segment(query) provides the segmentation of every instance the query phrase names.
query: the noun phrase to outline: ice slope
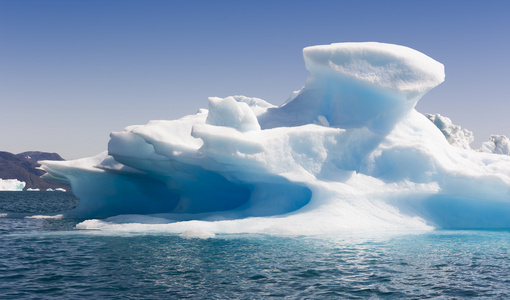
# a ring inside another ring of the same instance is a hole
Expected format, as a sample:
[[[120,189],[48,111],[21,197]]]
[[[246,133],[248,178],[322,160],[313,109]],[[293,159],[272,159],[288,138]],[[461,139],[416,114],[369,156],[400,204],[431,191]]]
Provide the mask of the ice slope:
[[[197,114],[170,121],[152,121],[145,125],[127,127],[124,131],[112,133],[107,151],[95,157],[66,162],[42,161],[47,178],[71,184],[81,204],[69,214],[91,219],[76,225],[83,229],[174,232],[190,238],[198,232],[200,238],[222,233],[316,234],[365,230],[428,230],[434,228],[510,228],[510,157],[494,155],[451,146],[439,129],[424,116],[413,109],[424,94],[444,80],[444,66],[424,54],[407,47],[377,43],[343,43],[304,48],[305,66],[311,74],[302,89],[294,93],[286,103],[278,107],[259,99],[240,96],[209,99],[209,110],[202,109]]]
[[[22,191],[26,184],[25,182],[20,181],[16,179],[0,179],[0,191]]]

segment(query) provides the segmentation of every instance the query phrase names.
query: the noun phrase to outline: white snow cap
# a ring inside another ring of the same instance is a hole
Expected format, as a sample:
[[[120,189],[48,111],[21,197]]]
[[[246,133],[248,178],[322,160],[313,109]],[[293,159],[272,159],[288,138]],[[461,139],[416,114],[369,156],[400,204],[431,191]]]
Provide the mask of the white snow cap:
[[[445,80],[444,65],[438,62],[424,54],[408,47],[391,44],[371,42],[363,43],[334,43],[330,45],[322,45],[306,47],[303,51],[306,67],[314,77],[331,71],[354,79],[364,81],[370,84],[394,90],[403,91],[409,95],[422,95]]]
[[[303,50],[305,63],[310,75],[305,85],[297,94],[293,94],[285,105],[276,109],[268,109],[267,113],[259,117],[259,122],[262,128],[269,128],[287,126],[295,126],[313,123],[342,128],[366,127],[371,131],[386,135],[416,104],[426,92],[444,81],[444,65],[415,50],[402,46],[380,43],[368,42],[366,43],[341,43],[308,47]]]

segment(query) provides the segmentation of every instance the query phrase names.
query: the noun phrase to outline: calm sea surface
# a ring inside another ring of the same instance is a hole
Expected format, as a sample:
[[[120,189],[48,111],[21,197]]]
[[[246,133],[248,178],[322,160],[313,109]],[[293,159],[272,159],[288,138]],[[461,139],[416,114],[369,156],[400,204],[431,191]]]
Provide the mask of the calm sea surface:
[[[55,192],[0,192],[0,299],[170,299],[183,298],[204,299],[329,298],[333,299],[342,298],[362,299],[366,298],[409,299],[435,298],[448,299],[483,298],[510,299],[510,231],[438,231],[422,234],[365,237],[361,236],[280,237],[260,235],[218,235],[212,239],[184,239],[172,234],[111,233],[75,230],[74,226],[82,220],[68,219],[33,219],[26,216],[70,210],[77,205],[78,200],[69,193]]]

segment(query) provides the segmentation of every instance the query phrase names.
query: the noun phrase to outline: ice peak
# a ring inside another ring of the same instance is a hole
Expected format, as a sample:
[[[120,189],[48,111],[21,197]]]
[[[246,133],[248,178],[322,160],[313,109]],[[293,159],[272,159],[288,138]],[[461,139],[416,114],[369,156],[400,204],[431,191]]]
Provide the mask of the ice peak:
[[[411,98],[421,95],[443,82],[445,77],[444,66],[440,63],[420,52],[404,46],[373,42],[363,43],[336,43],[328,45],[311,46],[304,48],[303,53],[306,67],[312,76],[321,77],[326,75],[331,77],[331,73],[366,82],[372,85],[404,92]]]
[[[303,50],[305,64],[310,75],[305,85],[296,96],[279,108],[269,109],[267,113],[258,119],[262,128],[271,128],[290,125],[295,126],[314,123],[320,115],[331,127],[346,128],[367,128],[374,133],[385,135],[414,107],[419,99],[427,92],[444,81],[444,66],[426,55],[407,47],[381,43],[367,42],[369,43],[341,43],[308,47]]]

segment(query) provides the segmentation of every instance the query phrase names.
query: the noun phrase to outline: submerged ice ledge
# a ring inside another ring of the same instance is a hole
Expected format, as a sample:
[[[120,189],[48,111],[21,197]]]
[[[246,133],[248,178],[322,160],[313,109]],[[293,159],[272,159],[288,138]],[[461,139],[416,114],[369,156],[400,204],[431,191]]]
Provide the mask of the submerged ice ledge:
[[[452,146],[434,124],[413,109],[424,94],[444,80],[444,66],[423,54],[407,47],[377,43],[345,43],[304,48],[305,63],[310,75],[304,87],[281,106],[275,106],[260,99],[241,96],[209,99],[209,109],[173,121],[152,121],[145,125],[127,127],[124,131],[112,133],[107,152],[91,158],[64,162],[42,161],[47,178],[71,184],[74,192],[80,199],[78,207],[69,214],[92,219],[80,223],[77,227],[87,229],[136,230],[162,230],[170,232],[233,233],[242,232],[304,234],[316,234],[355,230],[427,230],[435,227],[448,228],[495,228],[510,227],[510,157],[477,152]]]

